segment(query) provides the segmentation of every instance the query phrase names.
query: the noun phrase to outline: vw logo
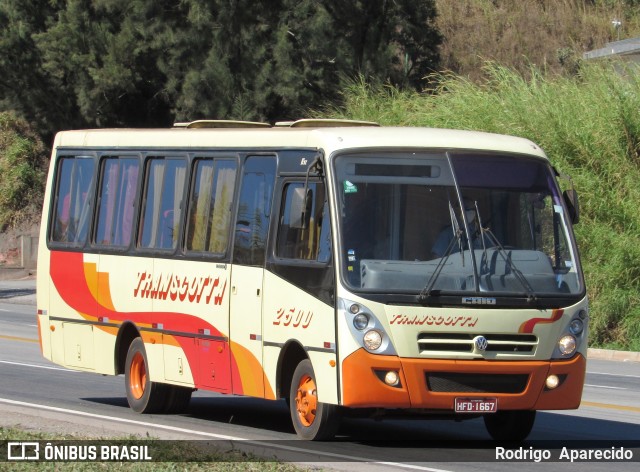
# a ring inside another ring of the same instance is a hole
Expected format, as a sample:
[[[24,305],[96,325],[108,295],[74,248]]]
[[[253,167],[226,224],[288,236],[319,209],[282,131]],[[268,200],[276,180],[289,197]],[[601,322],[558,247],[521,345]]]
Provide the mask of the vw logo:
[[[478,351],[486,351],[487,347],[488,347],[488,343],[487,339],[483,336],[478,336],[474,338],[474,342],[475,346]]]

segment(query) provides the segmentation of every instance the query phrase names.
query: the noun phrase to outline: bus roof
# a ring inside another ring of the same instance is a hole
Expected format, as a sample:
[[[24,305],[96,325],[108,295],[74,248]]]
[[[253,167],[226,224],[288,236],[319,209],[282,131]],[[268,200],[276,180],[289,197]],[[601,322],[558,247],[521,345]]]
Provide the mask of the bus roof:
[[[533,155],[547,158],[541,148],[531,141],[523,138],[484,132],[416,127],[386,127],[368,126],[328,127],[313,127],[231,128],[189,128],[183,127],[168,129],[111,129],[64,131],[57,134],[54,146],[69,148],[179,148],[248,149],[265,148],[272,149],[303,148],[322,149],[327,156],[338,150],[350,150],[380,148],[413,149],[461,149],[508,152]]]

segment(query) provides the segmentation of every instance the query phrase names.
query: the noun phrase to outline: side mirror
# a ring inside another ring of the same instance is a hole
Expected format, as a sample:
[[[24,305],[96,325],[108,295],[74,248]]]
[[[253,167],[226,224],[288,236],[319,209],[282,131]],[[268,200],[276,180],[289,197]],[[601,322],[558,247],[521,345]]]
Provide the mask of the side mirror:
[[[563,197],[568,210],[571,221],[575,226],[579,221],[579,205],[578,194],[575,189],[571,188],[564,191],[563,193]]]

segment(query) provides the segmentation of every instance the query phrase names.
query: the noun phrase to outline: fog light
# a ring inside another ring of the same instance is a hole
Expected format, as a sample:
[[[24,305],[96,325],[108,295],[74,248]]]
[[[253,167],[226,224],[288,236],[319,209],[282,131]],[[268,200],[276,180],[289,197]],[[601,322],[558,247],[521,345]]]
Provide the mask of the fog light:
[[[377,350],[381,346],[382,342],[382,337],[381,333],[375,330],[371,330],[364,334],[363,341],[364,345],[368,350],[372,351]]]
[[[551,375],[547,377],[546,382],[546,387],[551,390],[556,388],[559,384],[559,380],[558,376],[554,375]]]
[[[562,355],[570,355],[574,353],[576,349],[576,340],[574,336],[570,335],[566,335],[561,338],[558,342],[558,348]]]
[[[385,383],[390,386],[394,386],[398,385],[399,381],[399,377],[397,372],[395,371],[390,371],[388,372],[387,372],[384,378]]]
[[[368,316],[362,313],[359,313],[354,317],[353,322],[355,328],[359,330],[364,330],[367,326],[369,322],[369,320]]]

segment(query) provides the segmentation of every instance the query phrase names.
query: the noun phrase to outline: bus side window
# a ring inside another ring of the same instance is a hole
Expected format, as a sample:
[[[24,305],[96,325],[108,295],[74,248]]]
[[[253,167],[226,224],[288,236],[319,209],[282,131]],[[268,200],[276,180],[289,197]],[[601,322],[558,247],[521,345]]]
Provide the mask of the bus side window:
[[[100,179],[100,198],[98,212],[97,230],[95,240],[96,244],[125,247],[130,245],[132,232],[135,200],[137,192],[137,187],[139,164],[138,158],[134,157],[122,158],[110,157],[103,160]]]
[[[94,172],[95,163],[92,157],[77,156],[61,158],[58,165],[57,185],[54,196],[54,212],[52,224],[51,241],[65,243],[71,246],[81,246],[86,239],[90,224],[92,211],[91,204],[91,196],[93,192]]]
[[[187,230],[186,247],[187,251],[208,252],[218,254],[224,254],[227,250],[229,238],[229,231],[237,168],[236,161],[228,159],[197,159],[194,166],[195,177],[190,199],[188,218],[189,225]]]
[[[325,203],[324,185],[320,183],[310,183],[307,188],[307,194],[304,195],[305,188],[303,183],[290,183],[285,186],[284,195],[279,227],[276,252],[278,257],[293,259],[300,259],[313,261],[326,262],[330,261],[331,247],[330,222],[328,216],[328,209]]]
[[[184,159],[166,158],[153,158],[148,161],[146,178],[145,199],[146,203],[143,209],[142,222],[142,231],[140,237],[140,246],[144,248],[167,249],[175,249],[178,241],[183,198],[185,185],[186,167]]]

